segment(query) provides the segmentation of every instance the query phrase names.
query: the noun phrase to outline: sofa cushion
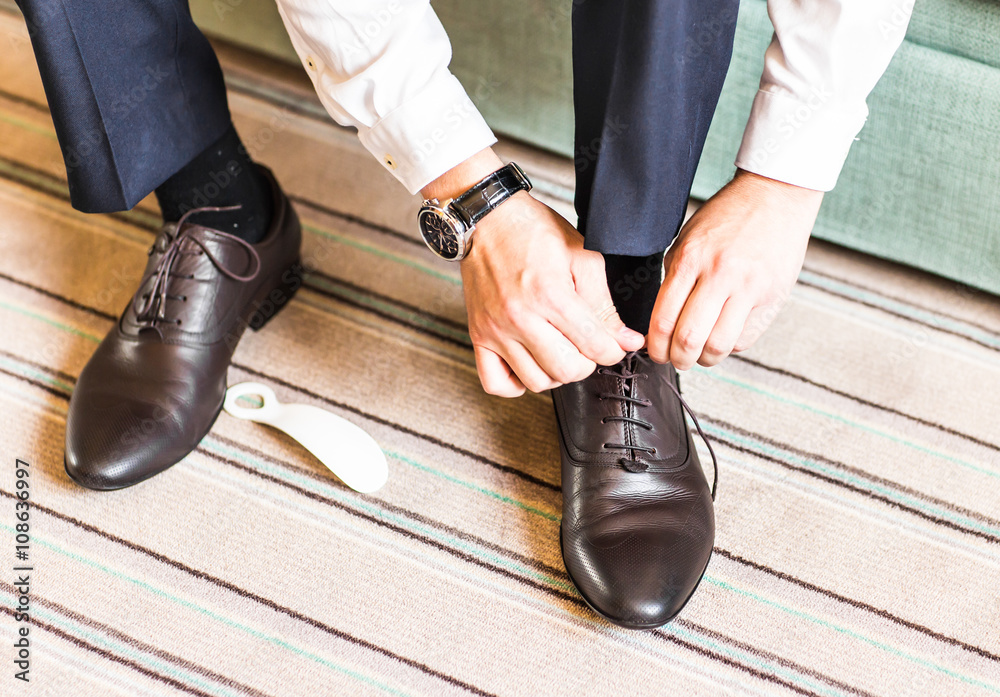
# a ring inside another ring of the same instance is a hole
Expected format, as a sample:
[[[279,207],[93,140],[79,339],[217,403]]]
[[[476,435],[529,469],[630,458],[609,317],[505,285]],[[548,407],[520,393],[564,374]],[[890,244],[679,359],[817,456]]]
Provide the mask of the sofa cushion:
[[[870,116],[851,152],[835,190],[826,197],[813,235],[882,257],[915,266],[1000,294],[1000,157],[1000,68],[906,40],[869,99]],[[734,173],[733,163],[763,66],[763,55],[772,31],[763,0],[744,0],[739,20],[734,58],[691,193],[700,199],[713,195]],[[994,52],[1000,44],[1000,32],[994,38]]]
[[[922,0],[916,3],[907,34],[907,41],[916,44],[1000,68],[1000,3],[995,0]]]

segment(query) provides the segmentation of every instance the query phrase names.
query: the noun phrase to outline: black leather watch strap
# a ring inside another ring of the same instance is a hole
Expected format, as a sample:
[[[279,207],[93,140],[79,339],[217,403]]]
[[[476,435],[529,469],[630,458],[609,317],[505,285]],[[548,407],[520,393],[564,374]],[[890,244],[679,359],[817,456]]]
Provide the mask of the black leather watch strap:
[[[451,202],[450,207],[465,220],[470,227],[474,226],[488,213],[519,191],[530,191],[532,185],[520,167],[514,163],[510,163],[487,177]]]

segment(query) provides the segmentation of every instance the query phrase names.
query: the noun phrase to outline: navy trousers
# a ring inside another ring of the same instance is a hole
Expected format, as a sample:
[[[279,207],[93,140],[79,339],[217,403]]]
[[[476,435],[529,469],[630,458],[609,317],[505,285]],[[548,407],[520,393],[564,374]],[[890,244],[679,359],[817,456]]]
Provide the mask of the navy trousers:
[[[666,248],[681,225],[694,173],[729,63],[739,0],[563,0],[573,3],[573,45],[576,134],[577,210],[588,247],[609,254],[647,255]],[[26,19],[65,162],[73,206],[88,213],[129,209],[221,136],[230,121],[222,73],[209,43],[192,21],[186,0],[17,0]]]
[[[681,227],[695,172],[731,58],[739,0],[573,0],[573,68],[574,72],[576,208],[587,248],[607,254],[646,256],[666,249]]]
[[[221,136],[230,122],[223,75],[211,46],[192,21],[187,0],[18,0],[28,28],[66,166],[72,205],[83,212],[107,212],[129,209]]]

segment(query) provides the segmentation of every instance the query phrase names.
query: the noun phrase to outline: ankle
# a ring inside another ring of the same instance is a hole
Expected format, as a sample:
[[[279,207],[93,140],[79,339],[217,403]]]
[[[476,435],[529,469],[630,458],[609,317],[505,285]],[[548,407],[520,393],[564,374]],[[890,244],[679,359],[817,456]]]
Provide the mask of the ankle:
[[[175,222],[188,211],[203,207],[240,206],[233,211],[197,213],[189,219],[193,222],[238,236],[251,243],[257,242],[267,234],[273,212],[272,192],[269,182],[247,153],[234,128],[230,126],[224,134],[155,190],[165,222]]]
[[[662,279],[662,266],[664,251],[645,256],[635,256],[604,254],[609,289],[616,308],[623,322],[631,329],[643,334],[648,334],[650,320]]]

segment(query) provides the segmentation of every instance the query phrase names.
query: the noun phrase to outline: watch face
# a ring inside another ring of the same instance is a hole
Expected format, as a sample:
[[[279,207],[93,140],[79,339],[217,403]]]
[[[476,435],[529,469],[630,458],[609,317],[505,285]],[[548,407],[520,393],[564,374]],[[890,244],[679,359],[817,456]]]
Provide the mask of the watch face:
[[[455,260],[460,257],[464,246],[458,232],[455,228],[454,224],[438,211],[434,209],[424,209],[420,214],[419,222],[422,235],[425,242],[438,256],[448,260]]]

